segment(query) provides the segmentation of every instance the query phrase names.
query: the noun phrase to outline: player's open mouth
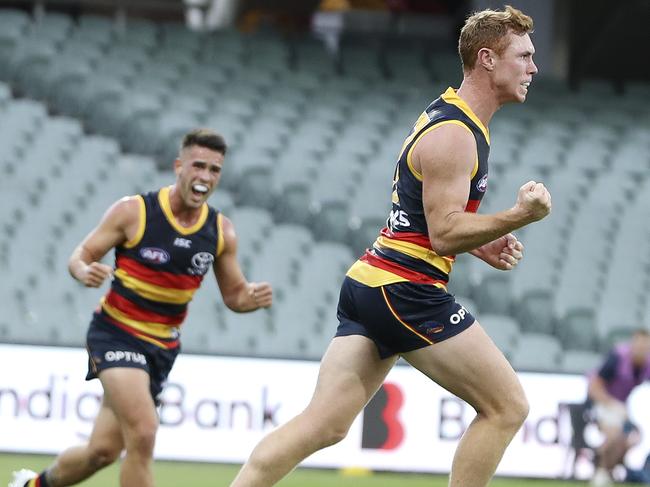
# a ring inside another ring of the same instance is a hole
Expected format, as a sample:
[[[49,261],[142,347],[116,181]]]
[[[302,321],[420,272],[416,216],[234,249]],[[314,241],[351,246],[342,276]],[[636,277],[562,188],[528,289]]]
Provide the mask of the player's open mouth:
[[[199,195],[203,195],[207,194],[208,190],[209,190],[207,186],[205,185],[196,183],[192,185],[192,190],[194,194]]]

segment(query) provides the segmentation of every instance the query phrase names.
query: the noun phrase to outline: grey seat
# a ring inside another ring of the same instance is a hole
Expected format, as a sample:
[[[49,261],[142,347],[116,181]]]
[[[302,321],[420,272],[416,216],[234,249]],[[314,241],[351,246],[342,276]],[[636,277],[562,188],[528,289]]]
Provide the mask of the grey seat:
[[[597,350],[599,343],[599,335],[597,327],[595,314],[593,308],[572,308],[557,320],[557,335],[566,348],[590,351]]]
[[[477,287],[473,295],[481,313],[489,312],[487,313],[510,314],[512,303],[512,290],[509,278],[505,273],[495,273],[485,274]]]
[[[585,374],[590,372],[596,368],[600,364],[603,359],[602,354],[593,351],[579,350],[565,350],[563,354],[561,365],[561,370],[564,372],[580,374]]]
[[[183,135],[199,126],[198,117],[192,113],[173,111],[169,112],[165,109],[157,109],[137,122],[134,128],[134,134],[131,138],[134,149],[142,152],[154,154],[163,165],[175,159],[179,151],[179,141]]]
[[[238,236],[238,244],[239,252],[244,256],[250,255],[259,251],[264,241],[271,233],[273,229],[273,222],[270,213],[266,210],[255,207],[246,206],[234,208],[229,216],[235,227],[235,230]]]
[[[314,218],[311,224],[311,228],[314,235],[319,241],[325,241],[345,243],[349,241],[350,237],[350,229],[348,221],[349,212],[347,203],[342,200],[337,200],[323,201],[319,202],[319,209]]]
[[[478,320],[480,324],[493,341],[506,357],[510,357],[517,346],[521,332],[519,324],[511,316],[496,314],[483,314]],[[463,304],[462,301],[458,300]],[[472,312],[471,308],[469,311]]]
[[[554,337],[549,335],[534,333],[525,333],[520,335],[517,347],[512,353],[511,360],[513,367],[518,371],[549,372],[553,372],[557,370],[561,361],[561,354],[562,348],[558,340]]]
[[[514,310],[514,314],[522,325],[522,329],[527,332],[533,332],[553,334],[555,331],[555,326],[556,320],[554,315],[553,296],[551,292],[544,289],[528,291],[518,299]]]
[[[42,40],[28,39],[22,42],[13,51],[10,59],[6,66],[3,70],[7,79],[12,81],[20,94],[32,94],[32,89],[34,85],[45,73],[51,61],[55,55],[56,49],[51,45]]]

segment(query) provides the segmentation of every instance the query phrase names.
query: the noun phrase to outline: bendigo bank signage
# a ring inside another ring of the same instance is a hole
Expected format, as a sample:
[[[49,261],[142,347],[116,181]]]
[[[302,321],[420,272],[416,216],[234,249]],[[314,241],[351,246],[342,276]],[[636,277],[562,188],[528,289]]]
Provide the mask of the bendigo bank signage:
[[[180,354],[163,394],[159,412],[161,425],[157,438],[155,454],[159,459],[242,463],[263,435],[303,410],[311,397],[318,371],[318,362],[251,359]],[[439,387],[410,367],[397,366],[354,424],[348,435],[341,443],[317,453],[305,461],[304,465],[327,468],[354,467],[382,470],[447,473],[458,441],[476,414],[472,408]],[[83,349],[0,345],[0,451],[54,454],[87,438],[91,431],[92,422],[101,402],[102,390],[98,381],[84,381],[88,357]],[[522,373],[520,377],[531,406],[529,417],[509,447],[498,470],[500,475],[556,478],[574,474],[586,479],[592,472],[590,462],[573,464],[571,405],[584,402],[586,383],[584,376]],[[642,443],[629,453],[628,464],[641,466],[650,447],[650,418],[645,417],[643,404],[650,402],[650,386],[639,387],[631,398],[631,415],[644,433]],[[578,426],[586,442],[596,446],[601,439],[594,425]],[[17,364],[45,364],[41,367],[18,367]]]

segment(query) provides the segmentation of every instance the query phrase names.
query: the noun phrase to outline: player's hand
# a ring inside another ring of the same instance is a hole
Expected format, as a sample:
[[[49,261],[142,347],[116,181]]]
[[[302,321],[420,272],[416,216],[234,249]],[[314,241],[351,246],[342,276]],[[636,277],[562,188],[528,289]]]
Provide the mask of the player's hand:
[[[80,280],[86,287],[91,287],[96,288],[101,286],[105,280],[113,275],[113,267],[97,262],[93,262],[86,266]]]
[[[520,188],[515,206],[518,209],[523,212],[525,221],[529,223],[540,220],[547,216],[551,210],[551,196],[544,184],[533,181],[529,181]]]
[[[479,248],[476,255],[493,267],[500,270],[512,270],[519,262],[523,257],[524,245],[512,234],[508,234],[487,244]]]
[[[273,299],[273,294],[271,285],[267,282],[255,282],[249,284],[249,294],[255,304],[256,308],[266,308],[271,307]]]

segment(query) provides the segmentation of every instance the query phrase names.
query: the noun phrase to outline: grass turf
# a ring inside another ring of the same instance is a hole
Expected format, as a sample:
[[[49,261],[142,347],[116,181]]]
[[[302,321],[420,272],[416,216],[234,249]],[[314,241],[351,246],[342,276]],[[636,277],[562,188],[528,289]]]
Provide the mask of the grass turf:
[[[348,473],[332,470],[298,469],[280,483],[281,487],[447,487],[447,478],[442,476],[419,474],[389,473],[374,473],[370,474],[362,472]],[[216,487],[227,486],[237,473],[239,466],[217,464],[172,462],[156,461],[154,468],[156,487]],[[52,462],[51,456],[30,455],[0,454],[0,487],[10,480],[11,471],[22,468],[28,468],[35,471],[40,471]],[[586,486],[585,482],[571,482],[563,481],[498,478],[492,481],[490,487],[571,487]],[[86,487],[114,487],[118,485],[118,465],[114,464],[80,485]]]

